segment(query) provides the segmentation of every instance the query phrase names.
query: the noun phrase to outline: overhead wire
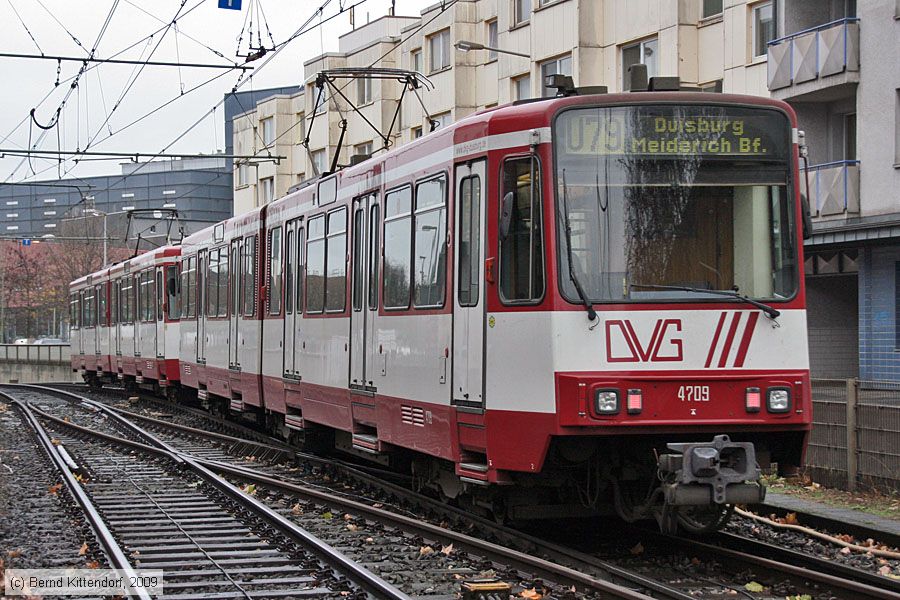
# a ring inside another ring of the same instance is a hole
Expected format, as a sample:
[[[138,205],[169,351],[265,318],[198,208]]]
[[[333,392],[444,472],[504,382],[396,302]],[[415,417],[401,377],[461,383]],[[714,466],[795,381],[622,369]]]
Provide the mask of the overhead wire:
[[[15,14],[17,18],[34,44],[43,56],[44,52],[40,46],[32,33],[15,7],[11,0],[7,0],[7,2]]]

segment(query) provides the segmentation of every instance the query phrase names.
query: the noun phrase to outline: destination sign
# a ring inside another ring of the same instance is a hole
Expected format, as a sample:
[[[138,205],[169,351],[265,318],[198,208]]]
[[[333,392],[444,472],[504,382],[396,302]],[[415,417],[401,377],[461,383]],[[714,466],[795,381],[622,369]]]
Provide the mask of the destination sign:
[[[787,120],[775,112],[736,108],[737,114],[723,108],[700,107],[690,113],[683,107],[611,107],[592,109],[580,109],[563,113],[557,121],[557,129],[559,149],[567,154],[672,156],[711,155],[769,158],[782,158],[786,156]]]

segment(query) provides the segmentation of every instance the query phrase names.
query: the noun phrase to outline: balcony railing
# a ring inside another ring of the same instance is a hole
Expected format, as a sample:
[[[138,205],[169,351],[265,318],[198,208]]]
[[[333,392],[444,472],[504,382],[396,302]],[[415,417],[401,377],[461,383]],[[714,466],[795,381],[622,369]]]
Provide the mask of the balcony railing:
[[[770,91],[846,72],[859,70],[859,18],[845,18],[808,29],[768,42],[768,87]]]
[[[857,214],[859,210],[859,173],[860,165],[858,160],[844,160],[809,166],[807,174],[810,188],[810,201],[811,211],[815,217],[826,217],[847,214]]]

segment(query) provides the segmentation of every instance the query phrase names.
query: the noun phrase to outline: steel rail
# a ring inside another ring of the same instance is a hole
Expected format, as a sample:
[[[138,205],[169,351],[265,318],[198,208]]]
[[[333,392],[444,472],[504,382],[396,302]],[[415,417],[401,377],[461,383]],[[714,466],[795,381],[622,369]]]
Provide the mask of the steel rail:
[[[34,432],[38,440],[66,485],[67,489],[83,510],[87,520],[104,550],[113,568],[123,571],[130,582],[138,579],[134,569],[124,552],[104,522],[97,509],[81,486],[69,470],[61,455],[55,451],[55,447],[46,431],[39,422],[28,405],[1,391],[0,396],[12,402],[22,413],[24,419]],[[126,584],[126,589],[130,595],[149,600],[151,596],[142,588],[135,589]]]
[[[134,433],[151,442],[149,446],[145,444],[96,431],[59,418],[34,407],[29,407],[38,415],[62,426],[114,443],[167,457],[176,462],[182,463],[207,482],[241,506],[270,524],[287,537],[298,543],[362,588],[380,598],[399,600],[410,600],[409,596],[392,585],[284,517],[258,500],[240,490],[211,471],[190,455],[177,450],[101,404],[85,398],[78,398],[81,403],[101,410]],[[25,388],[40,389],[40,386],[16,386]]]
[[[727,534],[718,534],[725,540],[736,540],[754,548],[757,553],[778,557],[774,560],[731,548],[708,544],[680,537],[663,536],[657,532],[647,532],[673,542],[735,562],[749,563],[796,577],[814,581],[853,593],[855,598],[869,598],[880,600],[900,600],[900,583],[872,573],[864,572],[810,555]],[[452,539],[457,546],[488,554],[496,549],[509,550],[503,547],[440,528],[430,529],[433,525],[295,484],[255,470],[208,459],[196,459],[202,464],[214,471],[319,501],[342,505],[349,510],[365,513],[378,520],[394,519],[397,523],[405,519],[404,527],[416,527],[420,532]],[[434,508],[468,519],[498,534],[531,544],[534,548],[549,555],[562,556],[660,594],[683,600],[692,597],[666,585],[575,550],[540,540],[418,495],[414,500],[428,504]],[[403,487],[384,481],[350,465],[331,462],[350,475],[388,489],[395,494],[408,496],[411,492]],[[161,426],[231,442],[246,441],[239,438],[202,430],[138,415]],[[329,463],[320,457],[298,452],[297,457]],[[62,392],[77,399],[96,403],[70,392]],[[195,411],[198,416],[211,417],[201,411]],[[499,559],[510,561],[509,557],[497,555]],[[112,407],[105,407],[111,411],[121,411]]]
[[[900,581],[813,555],[782,547],[758,540],[744,537],[727,532],[720,532],[709,540],[717,545],[724,544],[728,549],[760,556],[764,555],[783,563],[788,562],[793,565],[805,568],[811,568],[819,572],[829,574],[842,579],[851,580],[875,587],[884,587],[900,594]]]

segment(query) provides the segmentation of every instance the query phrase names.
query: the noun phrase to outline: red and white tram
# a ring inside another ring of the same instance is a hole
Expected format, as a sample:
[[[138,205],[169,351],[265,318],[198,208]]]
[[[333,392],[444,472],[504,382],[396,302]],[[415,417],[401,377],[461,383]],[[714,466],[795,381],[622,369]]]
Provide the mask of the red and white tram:
[[[187,237],[180,251],[180,381],[211,406],[251,414],[287,438],[325,440],[342,450],[410,469],[418,486],[512,519],[614,511],[626,519],[656,516],[665,528],[711,529],[721,525],[731,504],[762,500],[758,465],[800,466],[811,421],[802,249],[804,212],[799,191],[796,118],[788,104],[756,97],[680,92],[639,92],[540,99],[484,111],[416,141],[320,179],[266,206]],[[91,370],[92,364],[73,357],[73,367]]]

